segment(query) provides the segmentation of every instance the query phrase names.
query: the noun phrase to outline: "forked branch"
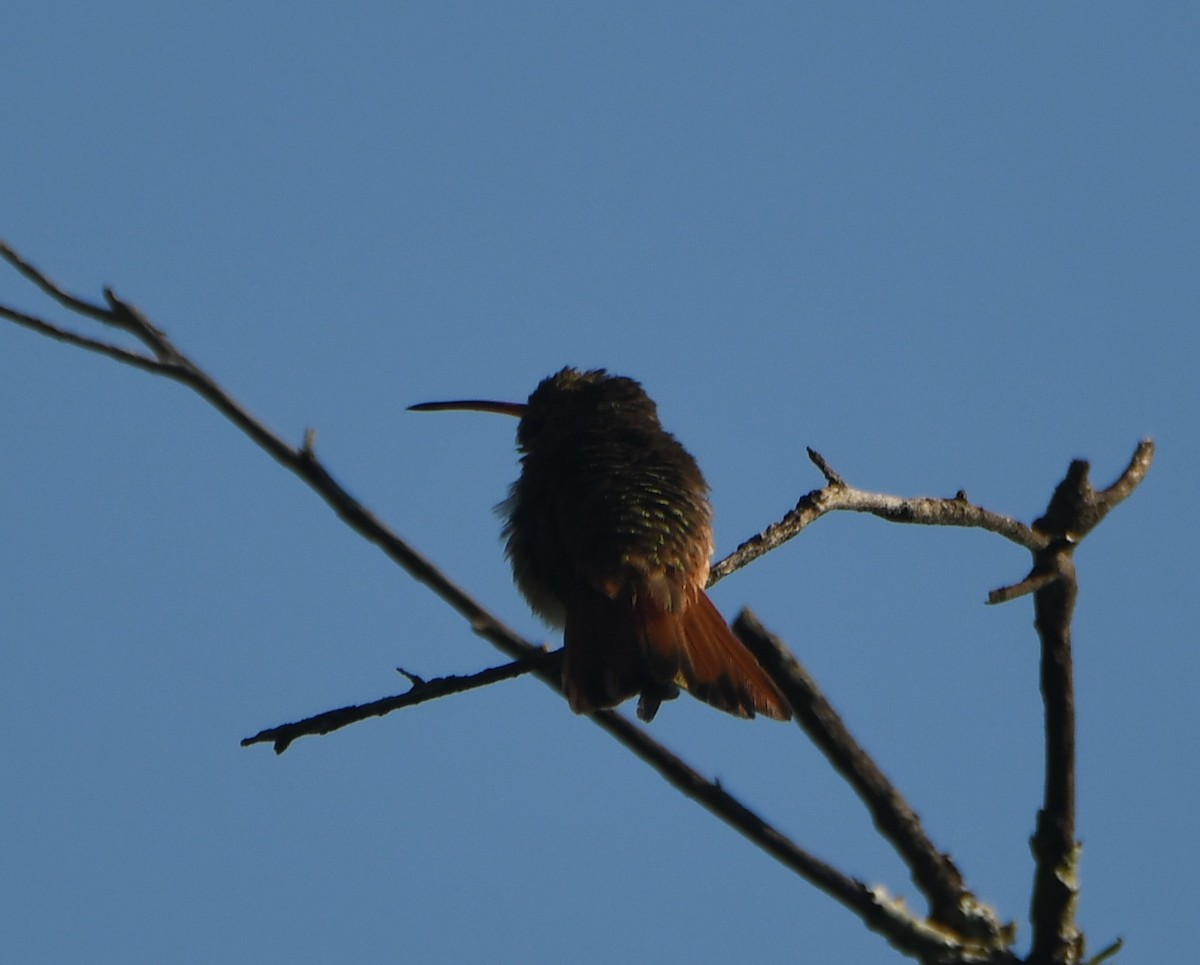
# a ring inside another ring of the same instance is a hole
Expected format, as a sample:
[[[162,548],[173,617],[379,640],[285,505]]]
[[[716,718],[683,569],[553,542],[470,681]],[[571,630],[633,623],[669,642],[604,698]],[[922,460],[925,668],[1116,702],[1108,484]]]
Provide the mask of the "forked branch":
[[[993,591],[988,602],[1001,603],[1032,592],[1041,649],[1041,683],[1046,715],[1046,790],[1032,842],[1036,863],[1031,913],[1034,936],[1028,965],[1075,963],[1083,960],[1083,940],[1074,923],[1079,846],[1075,840],[1074,713],[1070,627],[1077,587],[1072,557],[1075,546],[1142,481],[1153,459],[1153,443],[1144,441],[1117,482],[1099,492],[1090,487],[1087,463],[1073,462],[1043,516],[1031,526],[972,504],[962,491],[950,498],[903,498],[852,487],[814,450],[808,452],[827,484],[803,496],[791,511],[711,568],[710,585],[786,542],[820,517],[835,511],[864,512],[894,522],[979,528],[999,535],[1032,552],[1034,566],[1021,581]],[[789,699],[803,728],[864,800],[882,834],[895,846],[931,907],[925,921],[877,888],[871,888],[813,856],[649,736],[643,727],[610,710],[592,714],[591,719],[688,795],[798,874],[851,909],[896,947],[922,962],[1018,963],[1010,948],[1014,932],[969,893],[955,864],[932,844],[911,808],[852,736],[797,660],[746,611],[735,627]],[[561,694],[559,652],[549,653],[520,637],[483,608],[347,493],[316,457],[311,430],[300,445],[290,445],[257,420],[136,309],[105,288],[103,305],[72,295],[0,241],[0,256],[64,309],[133,338],[141,351],[83,334],[3,304],[0,316],[45,336],[184,383],[199,393],[270,455],[306,482],[350,526],[465,617],[474,631],[514,660],[474,675],[424,681],[410,676],[409,692],[261,731],[242,744],[270,742],[280,754],[299,736],[326,733],[359,720],[531,672]]]

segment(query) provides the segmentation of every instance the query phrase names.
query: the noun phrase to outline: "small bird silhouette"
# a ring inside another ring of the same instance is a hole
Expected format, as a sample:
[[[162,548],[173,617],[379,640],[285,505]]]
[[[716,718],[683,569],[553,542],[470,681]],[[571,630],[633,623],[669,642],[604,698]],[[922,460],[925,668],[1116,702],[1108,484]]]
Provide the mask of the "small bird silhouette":
[[[651,721],[662,701],[675,698],[681,688],[718,709],[743,718],[760,714],[784,721],[792,715],[786,699],[726,623],[705,592],[713,543],[708,487],[693,457],[659,422],[656,406],[637,381],[598,370],[564,369],[540,382],[526,403],[467,400],[415,404],[411,410],[477,410],[518,416],[517,438],[522,471],[499,509],[505,517],[506,554],[513,566],[515,582],[534,610],[551,624],[564,627],[563,688],[576,714],[612,707],[639,694],[638,717]]]

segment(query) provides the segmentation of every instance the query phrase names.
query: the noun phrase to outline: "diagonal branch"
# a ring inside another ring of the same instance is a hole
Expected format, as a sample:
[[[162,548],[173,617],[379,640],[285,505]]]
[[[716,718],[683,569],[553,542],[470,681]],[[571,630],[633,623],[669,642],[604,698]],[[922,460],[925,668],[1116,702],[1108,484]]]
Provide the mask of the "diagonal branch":
[[[896,849],[909,868],[913,879],[930,904],[930,920],[953,930],[956,934],[1001,947],[1011,941],[1011,927],[1001,926],[991,910],[979,902],[966,888],[961,874],[949,856],[939,851],[928,837],[916,813],[865,750],[859,745],[811,676],[779,638],[769,633],[750,611],[744,608],[733,625],[736,633],[784,693],[796,714],[797,723],[864,801],[878,830]]]
[[[106,324],[116,324],[109,319],[110,310],[70,294],[41,270],[36,268],[27,261],[6,242],[0,240],[0,257],[7,261],[20,273],[46,294],[63,306],[73,312]]]
[[[276,754],[283,754],[295,740],[303,736],[324,735],[358,722],[431,700],[487,686],[541,669],[555,671],[561,665],[561,650],[552,652],[540,650],[531,656],[465,676],[452,675],[425,680],[401,671],[413,684],[407,692],[358,705],[352,705],[324,712],[302,720],[265,729],[241,741],[241,746],[245,747],[260,743],[271,743]]]
[[[0,316],[54,340],[64,342],[111,358],[134,367],[169,376],[172,374],[169,366],[155,359],[131,350],[82,335],[60,327],[36,317],[4,305],[0,305]]]
[[[727,794],[720,784],[701,777],[687,764],[654,742],[644,730],[613,710],[591,714],[593,720],[648,763],[681,792],[695,800],[804,879],[858,915],[869,928],[883,935],[893,946],[920,961],[930,963],[973,962],[994,965],[1017,965],[1015,958],[1003,948],[963,943],[959,936],[920,920],[905,908],[902,901],[890,898],[885,892],[846,875],[791,842],[753,812]]]
[[[0,256],[67,308],[132,335],[153,351],[155,358],[139,355],[118,346],[66,332],[68,341],[120,361],[171,378],[192,388],[269,454],[310,486],[350,527],[379,548],[418,581],[425,584],[467,620],[474,631],[511,658],[523,658],[539,651],[474,601],[424,557],[396,535],[342,487],[316,457],[309,437],[301,446],[292,446],[265,426],[208,375],[174,346],[163,332],[148,321],[142,313],[106,290],[106,306],[70,295],[0,241]],[[52,337],[65,331],[45,321],[0,305],[0,315]]]

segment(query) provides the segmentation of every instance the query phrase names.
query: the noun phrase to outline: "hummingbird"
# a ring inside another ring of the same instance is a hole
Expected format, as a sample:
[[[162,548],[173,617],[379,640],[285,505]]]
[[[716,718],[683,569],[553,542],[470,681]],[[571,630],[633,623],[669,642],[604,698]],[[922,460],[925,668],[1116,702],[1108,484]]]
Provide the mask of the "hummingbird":
[[[598,370],[581,371],[568,367],[542,380],[525,403],[470,400],[420,403],[411,411],[476,410],[518,417],[516,436],[522,471],[497,509],[504,519],[503,535],[515,582],[535,612],[552,625],[563,627],[564,650],[562,684],[572,710],[581,714],[615,706],[638,694],[638,718],[650,722],[662,702],[678,696],[680,688],[724,712],[751,719],[757,714],[785,721],[791,717],[790,705],[753,656],[735,636],[705,592],[714,545],[708,487],[694,458],[660,423],[656,406],[637,381]]]

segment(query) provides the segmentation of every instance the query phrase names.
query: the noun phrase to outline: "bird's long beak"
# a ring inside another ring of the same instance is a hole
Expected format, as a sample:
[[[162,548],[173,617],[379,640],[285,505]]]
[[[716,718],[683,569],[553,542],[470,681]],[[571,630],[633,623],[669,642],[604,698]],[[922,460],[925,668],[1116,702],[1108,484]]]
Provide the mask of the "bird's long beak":
[[[525,403],[517,403],[483,400],[457,400],[420,403],[408,407],[408,411],[434,411],[465,410],[489,412],[508,415],[519,418],[523,417],[528,407]]]

